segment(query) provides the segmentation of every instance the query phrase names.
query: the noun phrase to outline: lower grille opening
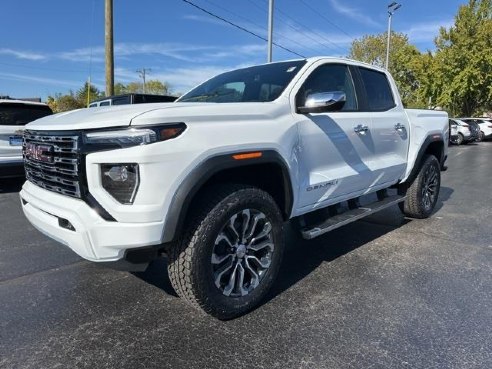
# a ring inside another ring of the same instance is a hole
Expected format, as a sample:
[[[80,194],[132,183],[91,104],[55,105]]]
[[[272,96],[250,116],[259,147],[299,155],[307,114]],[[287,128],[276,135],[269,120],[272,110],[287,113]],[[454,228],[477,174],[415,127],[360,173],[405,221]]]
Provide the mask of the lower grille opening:
[[[58,223],[60,227],[71,231],[76,231],[75,227],[71,224],[71,222],[66,219],[62,218],[58,218]]]

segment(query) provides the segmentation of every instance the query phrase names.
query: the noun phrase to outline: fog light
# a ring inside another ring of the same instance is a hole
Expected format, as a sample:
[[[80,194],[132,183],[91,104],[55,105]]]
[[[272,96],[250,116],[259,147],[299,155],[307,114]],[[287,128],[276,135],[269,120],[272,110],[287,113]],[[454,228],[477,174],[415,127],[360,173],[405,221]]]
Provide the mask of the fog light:
[[[114,198],[119,202],[123,204],[133,204],[138,189],[139,181],[139,175],[138,164],[101,164],[101,175],[102,187]]]

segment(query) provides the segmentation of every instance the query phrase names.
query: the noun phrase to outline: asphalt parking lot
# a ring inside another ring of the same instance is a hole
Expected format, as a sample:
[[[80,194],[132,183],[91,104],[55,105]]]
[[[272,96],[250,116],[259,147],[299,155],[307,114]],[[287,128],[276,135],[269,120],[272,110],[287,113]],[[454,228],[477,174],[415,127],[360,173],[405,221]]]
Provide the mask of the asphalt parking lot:
[[[286,255],[279,279],[268,300],[260,307],[246,316],[227,322],[217,321],[188,307],[176,297],[167,278],[164,260],[156,262],[144,273],[134,274],[107,269],[85,261],[32,228],[22,215],[18,197],[21,181],[0,181],[0,368],[7,368],[292,368],[492,368],[492,141],[450,148],[449,170],[443,173],[441,194],[436,213],[428,220],[410,220],[403,218],[396,207],[365,220],[341,228],[309,243],[289,231]]]

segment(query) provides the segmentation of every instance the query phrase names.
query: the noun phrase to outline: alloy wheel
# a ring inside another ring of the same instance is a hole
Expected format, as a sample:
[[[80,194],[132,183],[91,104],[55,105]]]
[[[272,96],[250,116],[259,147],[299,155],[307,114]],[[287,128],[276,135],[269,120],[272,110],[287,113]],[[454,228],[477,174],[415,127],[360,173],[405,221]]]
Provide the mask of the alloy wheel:
[[[258,286],[270,267],[274,248],[272,227],[271,223],[263,212],[253,209],[244,209],[231,217],[222,228],[215,241],[211,259],[215,286],[227,297],[238,297],[248,295]]]

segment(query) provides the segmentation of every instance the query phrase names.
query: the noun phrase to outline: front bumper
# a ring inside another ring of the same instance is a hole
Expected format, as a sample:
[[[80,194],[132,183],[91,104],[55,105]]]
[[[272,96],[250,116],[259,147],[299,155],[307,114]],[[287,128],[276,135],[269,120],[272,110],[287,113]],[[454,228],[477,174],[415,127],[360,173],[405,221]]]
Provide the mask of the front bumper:
[[[23,211],[25,215],[34,227],[50,237],[67,246],[83,258],[94,262],[109,262],[122,260],[127,250],[161,244],[163,227],[163,222],[156,222],[134,223],[105,221],[88,204],[81,200],[64,196],[42,189],[27,181],[20,193]],[[75,230],[71,230],[61,226],[69,221]]]

